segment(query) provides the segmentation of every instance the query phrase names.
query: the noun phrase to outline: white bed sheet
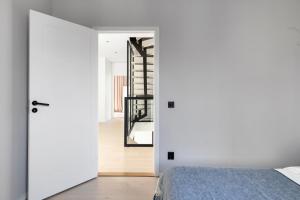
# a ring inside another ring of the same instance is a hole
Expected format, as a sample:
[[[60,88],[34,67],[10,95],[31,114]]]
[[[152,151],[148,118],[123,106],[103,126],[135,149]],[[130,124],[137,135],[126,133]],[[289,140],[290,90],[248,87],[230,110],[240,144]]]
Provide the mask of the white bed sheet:
[[[288,178],[300,185],[300,166],[296,166],[294,167],[289,167],[278,169],[274,169],[279,172]]]

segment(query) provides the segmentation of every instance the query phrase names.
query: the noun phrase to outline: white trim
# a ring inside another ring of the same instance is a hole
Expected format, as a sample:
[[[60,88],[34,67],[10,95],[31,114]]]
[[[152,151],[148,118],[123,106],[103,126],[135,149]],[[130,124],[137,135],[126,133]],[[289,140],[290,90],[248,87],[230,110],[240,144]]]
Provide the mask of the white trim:
[[[154,73],[155,79],[155,91],[154,95],[155,113],[155,123],[154,132],[155,132],[153,140],[154,142],[154,172],[156,176],[159,176],[159,98],[159,46],[159,28],[157,27],[94,27],[94,29],[98,31],[100,33],[133,33],[131,32],[139,33],[154,32],[155,45],[154,46],[154,65],[156,69]]]

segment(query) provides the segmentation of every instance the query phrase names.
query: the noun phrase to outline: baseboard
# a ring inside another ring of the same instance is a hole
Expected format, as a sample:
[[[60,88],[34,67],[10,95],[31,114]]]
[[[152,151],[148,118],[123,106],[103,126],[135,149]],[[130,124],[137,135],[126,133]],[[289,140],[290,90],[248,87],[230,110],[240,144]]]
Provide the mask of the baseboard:
[[[155,177],[155,174],[154,173],[136,172],[100,172],[99,171],[98,176],[103,177]]]
[[[113,114],[113,118],[123,118],[124,117],[124,113],[122,112],[123,113],[119,112],[114,112]]]

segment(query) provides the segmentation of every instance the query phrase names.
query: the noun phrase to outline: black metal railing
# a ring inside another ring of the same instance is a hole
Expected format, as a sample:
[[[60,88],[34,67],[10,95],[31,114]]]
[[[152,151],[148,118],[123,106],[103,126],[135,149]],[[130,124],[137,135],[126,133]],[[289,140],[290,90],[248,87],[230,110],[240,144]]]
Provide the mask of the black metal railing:
[[[147,61],[147,57],[153,57],[153,55],[147,55],[147,48],[143,48],[142,40],[137,40],[137,38],[131,37],[127,42],[127,96],[125,99],[125,103],[124,118],[125,146],[153,146],[153,141],[151,145],[137,144],[129,144],[128,139],[133,128],[136,122],[152,122],[153,98],[153,83],[151,83],[153,77],[148,76]],[[149,73],[153,75],[153,68],[152,71],[150,69]],[[150,37],[146,39],[151,39]],[[154,64],[148,63],[152,65]]]
[[[130,135],[135,124],[141,122],[153,122],[154,107],[153,106],[153,97],[125,97],[125,103],[124,101],[125,106],[124,115],[124,146],[128,147],[129,146],[153,146],[153,142],[152,140],[152,144],[142,144],[134,143],[134,140],[130,139]],[[152,139],[153,141],[153,137],[152,135]]]
[[[132,38],[134,37],[130,38],[130,45],[131,43],[142,58],[143,62],[142,61],[143,69],[143,82],[144,94],[142,95],[147,96],[147,87],[148,89],[147,82],[147,49],[143,48],[142,43],[142,41],[139,43],[136,38]]]

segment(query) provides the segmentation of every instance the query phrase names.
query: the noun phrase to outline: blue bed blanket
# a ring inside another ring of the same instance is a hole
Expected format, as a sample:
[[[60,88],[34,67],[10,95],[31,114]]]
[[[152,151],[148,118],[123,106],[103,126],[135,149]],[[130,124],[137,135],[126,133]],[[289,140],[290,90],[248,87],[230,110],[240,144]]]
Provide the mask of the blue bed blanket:
[[[226,169],[182,167],[178,167],[166,171],[161,177],[158,184],[157,194],[155,195],[154,200],[300,200],[300,186],[283,175],[273,169],[265,170]]]

